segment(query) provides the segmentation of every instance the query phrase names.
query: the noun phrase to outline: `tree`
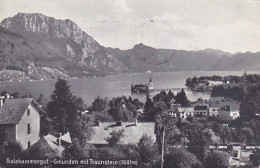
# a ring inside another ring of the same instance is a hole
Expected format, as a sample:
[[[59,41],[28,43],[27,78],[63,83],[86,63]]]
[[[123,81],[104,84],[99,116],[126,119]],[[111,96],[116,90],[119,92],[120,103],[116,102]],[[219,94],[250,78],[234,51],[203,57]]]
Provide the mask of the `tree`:
[[[71,110],[75,111],[72,108],[72,94],[70,90],[70,86],[69,86],[67,81],[59,78],[55,85],[55,89],[52,95],[51,96],[51,100],[48,104],[46,109],[49,117],[53,120],[52,124],[55,132],[56,131],[61,133],[65,133],[69,128],[67,126],[68,122],[67,121],[68,118],[72,117],[72,119],[76,118],[74,116],[70,116]]]
[[[201,167],[201,163],[200,162],[196,157],[195,155],[189,152],[182,148],[178,149],[172,149],[169,153],[164,156],[164,167],[167,168],[199,168]]]
[[[168,96],[169,101],[170,101],[175,97],[174,93],[170,90],[169,89]]]
[[[222,141],[223,144],[227,143],[225,142],[230,142],[230,141],[232,137],[231,130],[232,129],[226,126],[221,126],[220,129],[220,137]]]
[[[90,139],[93,134],[93,130],[91,129],[91,125],[93,125],[94,119],[88,116],[79,114],[75,119],[75,121],[73,123],[73,131],[71,132],[71,136],[74,141],[79,143],[81,146],[85,146],[87,141],[90,140]]]
[[[125,130],[123,129],[121,130],[117,130],[119,131],[114,130],[111,132],[109,137],[105,138],[105,139],[109,144],[110,146],[114,146],[119,143],[120,143],[122,139],[124,136],[124,132]]]
[[[185,107],[188,107],[190,105],[190,101],[188,99],[184,90],[183,88],[181,91],[182,92],[178,92],[175,98],[176,103],[178,103]]]
[[[192,84],[196,84],[194,85],[198,84],[198,80],[196,76],[192,78]]]
[[[155,116],[153,115],[154,105],[154,104],[149,96],[150,95],[147,95],[145,104],[144,105],[144,120],[147,121],[153,121],[155,120]]]
[[[3,96],[8,93],[6,92],[8,91],[2,91],[0,95]]]
[[[15,158],[19,157],[22,151],[22,147],[19,143],[15,142],[14,143],[9,141],[6,143],[4,143],[0,145],[0,158],[1,160],[5,158]]]
[[[229,154],[225,152],[219,151],[209,151],[206,155],[204,160],[204,164],[206,168],[228,168],[229,166],[229,162],[228,157],[229,159]]]
[[[74,130],[78,128],[75,127],[77,119],[77,118],[86,108],[81,98],[72,95],[70,88],[67,81],[62,79],[58,79],[57,83],[55,85],[55,89],[52,95],[51,96],[51,100],[48,104],[46,109],[48,116],[52,121],[53,131],[56,132],[61,133],[65,133],[70,130],[72,136],[76,135]]]
[[[46,135],[51,132],[52,129],[53,131],[52,125],[52,121],[48,115],[47,113],[42,113],[42,115],[40,119],[40,132],[41,136]]]
[[[243,117],[243,119],[248,121],[249,120],[255,117],[256,111],[256,103],[248,98],[246,98],[241,102],[240,107],[240,115],[242,119]]]
[[[191,87],[193,83],[191,78],[187,78],[186,81],[186,85],[187,87]]]
[[[241,129],[240,134],[240,140],[243,141],[245,140],[247,143],[252,143],[252,142],[254,138],[254,134],[251,128],[245,127]]]
[[[140,162],[145,165],[149,164],[154,158],[156,154],[156,150],[153,140],[148,135],[144,134],[139,141],[137,145],[138,145],[138,150]]]
[[[46,102],[45,102],[43,94],[41,93],[38,98],[37,100],[36,100],[39,105],[44,106],[46,105]]]
[[[12,94],[13,98],[22,98],[23,97],[21,93],[17,92],[15,92]]]
[[[202,160],[203,159],[203,155],[209,141],[209,138],[207,137],[203,134],[203,130],[199,128],[194,128],[197,126],[193,125],[189,132],[187,133],[189,141],[190,141],[188,145],[188,151],[191,152],[196,155],[198,159]]]
[[[91,109],[91,110],[96,111],[102,111],[106,108],[107,102],[106,100],[101,98],[98,96],[94,101],[92,104]]]
[[[213,87],[212,94],[211,92],[211,97],[224,97],[225,95],[225,90],[223,86],[221,85],[222,86],[217,86]]]
[[[253,167],[256,167],[260,165],[260,149],[258,149],[252,152],[254,153],[250,155],[250,161]]]

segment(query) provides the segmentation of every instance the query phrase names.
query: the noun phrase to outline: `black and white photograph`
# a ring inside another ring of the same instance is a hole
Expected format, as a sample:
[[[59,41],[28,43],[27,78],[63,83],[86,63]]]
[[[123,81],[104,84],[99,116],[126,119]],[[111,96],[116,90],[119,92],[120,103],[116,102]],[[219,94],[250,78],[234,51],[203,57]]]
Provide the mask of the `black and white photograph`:
[[[260,168],[260,0],[0,0],[0,168]]]

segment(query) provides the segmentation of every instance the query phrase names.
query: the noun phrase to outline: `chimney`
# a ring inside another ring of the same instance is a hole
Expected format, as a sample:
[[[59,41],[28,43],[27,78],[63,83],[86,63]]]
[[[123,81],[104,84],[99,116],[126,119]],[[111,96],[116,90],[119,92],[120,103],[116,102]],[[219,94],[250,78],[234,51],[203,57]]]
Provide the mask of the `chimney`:
[[[97,122],[97,126],[101,126],[101,123],[99,119]]]
[[[56,142],[57,140],[57,145],[60,146],[61,146],[61,135],[63,134],[59,133],[59,138],[57,138]]]
[[[0,99],[0,107],[2,107],[4,102],[4,99]]]
[[[135,120],[135,124],[137,127],[138,123],[137,119],[135,119]]]

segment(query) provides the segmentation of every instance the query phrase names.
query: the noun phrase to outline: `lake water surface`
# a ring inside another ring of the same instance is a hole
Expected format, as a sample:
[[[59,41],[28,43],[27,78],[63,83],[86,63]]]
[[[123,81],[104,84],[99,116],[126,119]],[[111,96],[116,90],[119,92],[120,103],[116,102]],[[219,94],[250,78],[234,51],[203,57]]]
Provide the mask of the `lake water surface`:
[[[181,72],[163,72],[141,73],[127,73],[110,76],[102,77],[93,77],[78,79],[68,79],[72,91],[75,95],[81,97],[89,106],[97,96],[110,98],[124,95],[133,97],[138,98],[143,101],[145,101],[145,95],[132,95],[130,90],[131,84],[148,83],[151,76],[154,84],[154,88],[162,89],[169,88],[185,88],[185,82],[188,77],[201,76],[222,75],[220,76],[233,75],[237,75],[241,76],[245,72],[239,71],[183,71]],[[0,92],[4,91],[15,92],[15,91],[23,93],[28,92],[32,94],[36,99],[42,93],[46,99],[49,99],[53,91],[56,80],[49,80],[45,81],[38,81],[16,82],[0,82]],[[200,98],[208,99],[210,95],[206,93],[197,92],[192,92],[187,90],[186,93],[188,97],[192,102]],[[250,74],[260,74],[260,71],[252,71],[246,73]]]

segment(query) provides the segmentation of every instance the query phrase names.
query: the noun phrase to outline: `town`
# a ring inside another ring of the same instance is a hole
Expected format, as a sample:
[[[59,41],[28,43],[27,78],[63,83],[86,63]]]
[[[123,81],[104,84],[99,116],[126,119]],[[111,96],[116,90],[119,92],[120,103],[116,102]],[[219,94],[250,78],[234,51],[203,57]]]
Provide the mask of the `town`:
[[[67,81],[63,79],[58,79],[50,101],[44,101],[41,94],[38,99],[33,98],[29,93],[25,94],[1,92],[0,101],[0,137],[1,149],[0,156],[1,160],[16,158],[24,160],[43,159],[82,159],[111,160],[125,159],[135,164],[128,167],[148,167],[152,168],[163,167],[194,167],[209,168],[217,166],[219,168],[248,167],[259,167],[260,145],[260,116],[259,112],[260,90],[259,86],[260,75],[250,75],[245,73],[242,77],[232,76],[230,82],[216,83],[212,87],[210,100],[200,98],[196,101],[191,102],[183,89],[175,95],[170,89],[168,93],[164,90],[152,97],[148,91],[145,103],[131,97],[117,97],[112,99],[97,97],[90,106],[85,105],[81,98],[74,96],[71,91]],[[3,161],[0,167],[14,167],[19,165]],[[47,167],[55,167],[55,163],[43,165]],[[40,167],[39,162],[35,161],[33,167]],[[151,78],[148,86],[153,87]],[[193,82],[201,83],[194,78]],[[83,165],[72,165],[77,168]],[[237,83],[231,80],[237,78]],[[195,85],[191,83],[188,87]]]

